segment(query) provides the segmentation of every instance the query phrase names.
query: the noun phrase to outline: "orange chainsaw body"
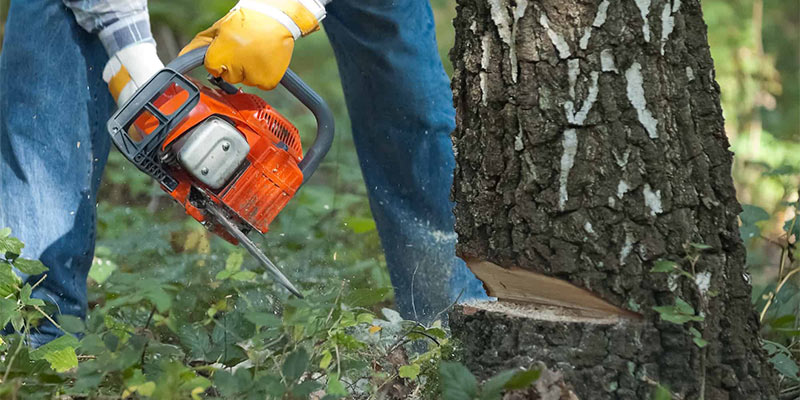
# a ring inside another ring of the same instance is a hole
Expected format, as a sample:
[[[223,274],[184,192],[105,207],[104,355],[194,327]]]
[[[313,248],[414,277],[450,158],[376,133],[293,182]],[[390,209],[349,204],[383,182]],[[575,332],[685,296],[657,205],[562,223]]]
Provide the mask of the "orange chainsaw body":
[[[263,234],[267,232],[269,225],[294,195],[303,182],[303,175],[298,165],[303,157],[298,129],[258,96],[242,92],[227,94],[219,89],[198,85],[200,89],[200,100],[183,121],[168,133],[161,149],[164,154],[170,153],[170,147],[185,135],[191,134],[192,128],[213,116],[220,117],[230,123],[245,139],[250,147],[246,160],[233,177],[224,187],[215,190],[205,186],[177,165],[173,165],[171,172],[179,185],[173,190],[164,189],[171,197],[184,207],[187,213],[201,223],[206,222],[206,214],[191,201],[190,196],[193,186],[202,189],[212,201],[222,205],[237,216],[240,224],[244,230],[254,229]],[[186,101],[188,93],[174,85],[153,102],[163,114],[171,114]],[[146,135],[159,124],[149,113],[142,113],[134,123],[140,135]],[[220,227],[213,227],[213,232],[233,243],[238,243],[229,233]]]

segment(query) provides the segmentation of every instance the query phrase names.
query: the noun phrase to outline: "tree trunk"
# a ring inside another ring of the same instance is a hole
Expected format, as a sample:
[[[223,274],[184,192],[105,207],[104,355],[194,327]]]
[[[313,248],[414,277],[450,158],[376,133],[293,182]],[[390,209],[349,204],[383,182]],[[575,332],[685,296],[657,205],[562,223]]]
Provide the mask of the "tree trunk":
[[[731,176],[732,155],[725,135],[720,101],[699,0],[662,0],[459,0],[455,46],[451,54],[455,70],[453,81],[458,126],[453,135],[457,164],[453,191],[459,256],[558,278],[636,316],[624,315],[612,318],[577,315],[553,302],[544,307],[501,303],[458,308],[451,314],[451,329],[463,343],[465,361],[483,378],[508,367],[539,361],[561,371],[580,399],[646,399],[661,384],[681,399],[764,399],[776,397],[776,377],[759,344],[757,318],[750,305],[750,287],[744,266],[746,253],[738,229],[739,208]],[[672,260],[687,273],[650,272],[659,260]],[[692,306],[656,311],[654,307],[672,307],[684,301]]]

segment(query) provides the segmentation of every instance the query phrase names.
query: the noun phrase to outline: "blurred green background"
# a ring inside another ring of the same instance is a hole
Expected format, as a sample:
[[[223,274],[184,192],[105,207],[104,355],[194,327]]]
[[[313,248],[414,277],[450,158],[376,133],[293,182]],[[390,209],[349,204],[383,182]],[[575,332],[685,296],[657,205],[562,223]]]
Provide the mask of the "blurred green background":
[[[800,172],[800,3],[796,0],[707,0],[703,3],[718,80],[721,87],[728,134],[736,154],[734,174],[741,203],[756,205],[767,212],[769,220],[757,220],[761,236],[772,239],[784,236],[784,221],[793,219]],[[291,67],[328,101],[335,113],[338,128],[335,144],[319,173],[281,215],[261,244],[279,263],[290,269],[290,274],[310,283],[324,284],[339,278],[349,279],[355,286],[388,287],[389,283],[377,235],[370,214],[357,159],[350,134],[350,127],[333,54],[323,32],[300,40]],[[138,264],[147,256],[148,263],[160,263],[167,250],[209,252],[210,246],[222,246],[216,241],[198,233],[199,226],[182,215],[149,180],[129,166],[118,153],[112,152],[102,191],[98,259],[113,258],[125,269],[139,268]],[[153,28],[163,59],[168,60],[198,31],[210,25],[236,2],[231,0],[150,0]],[[758,292],[777,276],[777,268],[782,252],[768,241],[748,238],[748,259]],[[452,70],[447,55],[452,46],[454,34],[451,21],[455,14],[455,0],[433,0],[441,54],[448,72]],[[296,123],[303,133],[313,132],[313,120],[302,108],[279,91],[265,94],[269,101]],[[5,20],[9,0],[0,0],[0,22]],[[170,250],[161,245],[144,243],[140,237],[164,239],[151,241],[169,243]],[[201,245],[193,251],[197,235],[201,235]],[[784,238],[793,244],[793,237]]]

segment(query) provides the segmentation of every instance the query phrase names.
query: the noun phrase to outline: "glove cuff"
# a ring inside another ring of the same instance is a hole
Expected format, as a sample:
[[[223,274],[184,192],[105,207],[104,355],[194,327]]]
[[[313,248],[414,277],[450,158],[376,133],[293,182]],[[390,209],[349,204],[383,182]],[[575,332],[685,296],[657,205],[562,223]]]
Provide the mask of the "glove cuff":
[[[151,33],[149,17],[146,8],[144,11],[130,15],[124,17],[103,28],[98,32],[98,36],[106,50],[108,55],[112,55],[124,48],[139,43],[149,42],[156,45]]]
[[[133,44],[118,51],[110,58],[103,71],[103,79],[109,86],[110,91],[119,104],[123,104],[134,94],[136,90],[147,82],[151,77],[164,68],[164,64],[158,58],[155,45],[149,42]]]
[[[317,30],[320,22],[324,19],[326,12],[324,6],[317,0],[240,0],[237,4],[231,11],[236,11],[242,9],[248,9],[270,17],[282,24],[291,33],[295,40],[301,37],[309,34]]]

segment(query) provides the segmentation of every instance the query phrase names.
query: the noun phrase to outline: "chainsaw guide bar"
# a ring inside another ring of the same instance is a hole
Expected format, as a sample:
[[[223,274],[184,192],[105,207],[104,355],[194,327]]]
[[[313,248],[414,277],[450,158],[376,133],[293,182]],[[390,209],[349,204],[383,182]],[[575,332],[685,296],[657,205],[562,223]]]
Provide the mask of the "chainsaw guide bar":
[[[274,276],[277,281],[293,294],[300,298],[304,298],[298,290],[287,278],[275,264],[250,240],[248,236],[241,231],[236,226],[214,202],[210,200],[205,204],[205,209],[213,216],[214,220],[212,223],[217,223],[222,226],[225,230],[238,240],[240,244],[244,247]]]

